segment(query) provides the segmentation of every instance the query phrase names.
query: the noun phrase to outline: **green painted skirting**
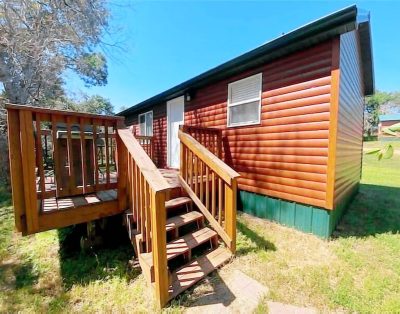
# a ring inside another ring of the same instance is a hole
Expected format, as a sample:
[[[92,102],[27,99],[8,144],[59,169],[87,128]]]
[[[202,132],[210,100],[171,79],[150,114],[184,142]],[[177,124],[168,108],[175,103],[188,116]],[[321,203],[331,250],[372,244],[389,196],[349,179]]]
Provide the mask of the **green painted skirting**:
[[[326,239],[331,235],[344,213],[348,205],[358,191],[357,185],[349,195],[344,198],[342,202],[336,206],[335,210],[331,211],[321,208],[283,200],[245,191],[239,191],[238,209],[254,216],[271,220],[307,233],[311,233]]]

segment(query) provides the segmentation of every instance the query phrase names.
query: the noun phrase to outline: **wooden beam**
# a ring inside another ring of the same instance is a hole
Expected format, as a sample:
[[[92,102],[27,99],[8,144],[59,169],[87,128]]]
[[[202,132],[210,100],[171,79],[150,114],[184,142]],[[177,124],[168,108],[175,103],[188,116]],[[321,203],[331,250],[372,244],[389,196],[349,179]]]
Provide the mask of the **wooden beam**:
[[[27,232],[27,227],[25,217],[25,207],[26,209],[24,193],[24,178],[22,170],[22,159],[21,150],[20,127],[19,114],[17,110],[11,109],[7,109],[7,116],[8,137],[9,149],[10,173],[11,179],[12,195],[15,218],[15,223],[16,229],[24,234]]]
[[[154,193],[153,191],[151,202],[152,236],[152,253],[154,269],[154,275],[155,281],[154,285],[157,303],[161,309],[169,300],[169,280],[167,264],[166,243],[166,234],[165,230],[166,220],[166,211],[165,206],[166,196],[166,192],[160,192]]]
[[[99,115],[82,112],[69,111],[65,110],[59,110],[49,109],[37,107],[22,105],[11,104],[7,104],[5,109],[13,109],[25,111],[29,111],[33,113],[39,113],[51,115],[55,114],[62,116],[70,116],[74,123],[78,123],[80,118],[95,118],[104,120],[119,121],[124,121],[125,117],[115,116]]]
[[[112,201],[107,201],[89,204],[69,209],[51,212],[49,213],[44,213],[40,215],[40,223],[39,228],[37,232],[60,228],[76,224],[83,223],[110,216],[115,215],[121,213],[118,206],[118,200],[114,200]]]
[[[27,227],[27,233],[29,234],[37,232],[39,228],[37,201],[36,188],[35,165],[34,136],[32,112],[28,111],[20,111],[19,114],[21,137],[21,155],[23,156],[22,161],[22,170],[24,191]]]
[[[231,186],[225,185],[225,229],[227,233],[231,240],[231,245],[229,248],[234,255],[236,251],[236,227],[237,205],[237,181],[238,180],[234,179]]]
[[[127,149],[123,146],[123,142],[117,134],[116,140],[117,150],[117,182],[119,209],[123,210],[127,209],[127,185],[128,163]]]

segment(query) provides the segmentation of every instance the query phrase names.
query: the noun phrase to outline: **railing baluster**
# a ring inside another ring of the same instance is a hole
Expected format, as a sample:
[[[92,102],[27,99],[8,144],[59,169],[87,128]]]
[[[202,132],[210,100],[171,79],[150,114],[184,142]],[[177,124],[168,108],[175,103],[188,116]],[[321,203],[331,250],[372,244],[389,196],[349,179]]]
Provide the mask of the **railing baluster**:
[[[68,190],[70,195],[74,194],[77,186],[76,181],[74,168],[73,153],[72,139],[71,132],[71,121],[70,116],[67,116],[66,120],[67,126],[67,144],[68,160],[69,170],[68,168],[69,179],[69,183]]]
[[[206,193],[205,191],[206,195],[206,203],[205,205],[208,211],[210,209],[209,204],[209,186],[210,182],[209,173],[209,168],[206,164],[205,166],[206,170],[206,189],[205,187]]]
[[[215,219],[216,215],[216,183],[215,174],[213,170],[211,175],[212,179],[212,186],[211,191],[212,189],[211,205],[212,211],[212,215]]]
[[[204,185],[203,187],[204,184],[203,179],[204,174],[203,171],[203,163],[200,159],[199,163],[200,165],[200,173],[199,177],[200,185],[200,199],[203,204]]]
[[[189,185],[192,190],[193,188],[193,155],[190,149],[189,152]]]
[[[109,141],[109,137],[108,120],[104,121],[105,135],[105,142],[106,164],[106,187],[108,190],[110,183],[110,160]]]
[[[41,123],[40,114],[37,113],[35,116],[36,128],[36,160],[38,168],[39,174],[41,197],[42,201],[45,198],[46,194],[46,185],[44,172],[43,161],[41,134],[42,134],[41,129]]]
[[[194,161],[194,174],[195,182],[194,180],[195,188],[195,193],[198,197],[198,159],[196,155],[195,155],[193,159]]]
[[[149,198],[149,186],[146,180],[145,183],[145,188],[144,192],[145,200],[144,205],[145,203],[145,210],[146,214],[145,215],[146,219],[145,224],[146,222],[146,248],[147,252],[150,252],[151,248],[151,239],[150,235],[151,231],[151,227],[150,223],[151,219],[150,214],[151,216],[150,208],[149,203],[150,205]]]
[[[82,181],[83,193],[86,194],[87,192],[87,181],[86,156],[86,143],[84,127],[84,122],[83,118],[79,118],[80,141],[81,157],[81,163],[82,177]]]
[[[98,159],[98,155],[97,142],[98,138],[97,131],[97,126],[96,124],[97,120],[92,118],[93,141],[92,139],[93,152],[93,156],[94,174],[94,186],[95,186],[94,190],[97,191],[99,188],[99,178]]]
[[[222,178],[218,178],[218,214],[218,221],[220,225],[222,223],[222,219],[223,203],[223,183],[221,179]]]

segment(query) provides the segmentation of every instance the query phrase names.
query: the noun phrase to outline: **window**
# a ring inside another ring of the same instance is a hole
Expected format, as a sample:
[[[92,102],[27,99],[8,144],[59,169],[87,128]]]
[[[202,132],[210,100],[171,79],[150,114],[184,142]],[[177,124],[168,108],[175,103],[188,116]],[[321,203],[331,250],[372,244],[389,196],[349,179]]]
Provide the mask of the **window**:
[[[141,114],[139,114],[139,131],[141,136],[152,136],[153,134],[153,111],[151,111]]]
[[[261,107],[262,79],[262,74],[260,73],[249,77],[229,84],[228,87],[228,119],[227,123],[228,127],[258,124],[260,123]]]

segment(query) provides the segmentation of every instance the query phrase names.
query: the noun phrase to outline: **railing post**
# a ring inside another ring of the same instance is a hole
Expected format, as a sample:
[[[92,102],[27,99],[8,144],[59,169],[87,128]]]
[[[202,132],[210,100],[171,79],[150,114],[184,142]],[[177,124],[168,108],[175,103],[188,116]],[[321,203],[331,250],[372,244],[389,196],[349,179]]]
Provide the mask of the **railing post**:
[[[26,235],[27,229],[25,215],[24,180],[23,182],[24,176],[22,170],[22,159],[20,141],[20,127],[19,114],[17,110],[8,109],[7,115],[8,137],[9,151],[10,169],[13,203],[15,214],[15,225],[18,231]]]
[[[152,192],[151,207],[152,235],[152,250],[154,270],[155,288],[156,300],[159,307],[161,308],[169,301],[169,280],[167,264],[166,243],[166,234],[165,230],[166,220],[166,209],[165,209],[166,193],[164,190],[159,192]]]
[[[117,158],[117,186],[118,194],[119,210],[125,210],[127,207],[127,183],[128,161],[127,150],[123,144],[118,132],[116,132]]]
[[[231,247],[229,248],[234,255],[236,251],[236,225],[237,203],[237,179],[233,178],[231,181],[231,185],[226,184],[225,187],[225,230],[231,240]]]
[[[25,196],[25,204],[27,227],[28,234],[34,233],[39,231],[39,212],[37,202],[36,184],[35,175],[35,151],[34,149],[35,145],[34,141],[33,120],[31,111],[21,110],[19,112],[21,143],[22,166],[24,194]]]

